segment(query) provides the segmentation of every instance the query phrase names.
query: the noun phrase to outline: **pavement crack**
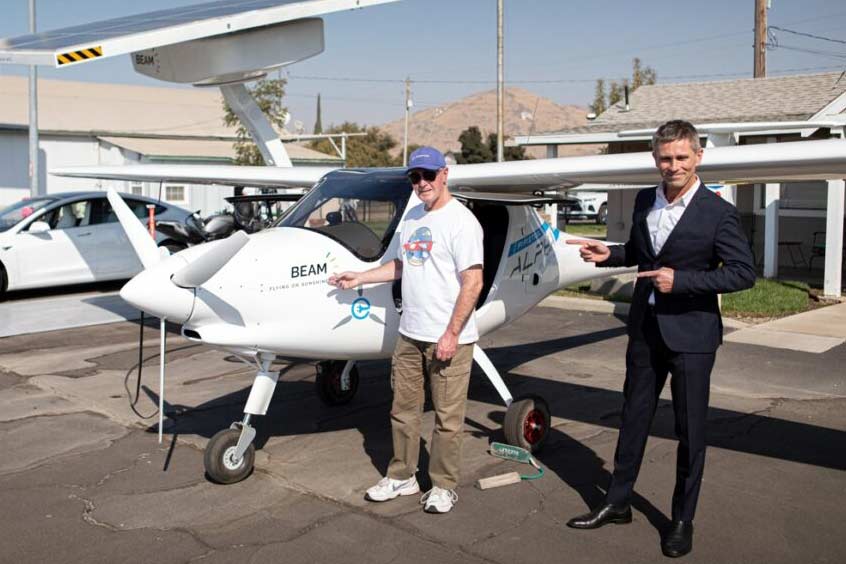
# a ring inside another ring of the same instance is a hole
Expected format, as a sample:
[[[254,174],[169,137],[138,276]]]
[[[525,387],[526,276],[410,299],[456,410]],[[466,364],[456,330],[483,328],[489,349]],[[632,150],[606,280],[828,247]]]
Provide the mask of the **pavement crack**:
[[[104,522],[99,521],[93,517],[93,513],[96,508],[93,501],[72,493],[68,495],[68,498],[79,501],[83,503],[83,508],[82,517],[83,521],[90,525],[103,528],[113,532],[118,532],[120,529]]]

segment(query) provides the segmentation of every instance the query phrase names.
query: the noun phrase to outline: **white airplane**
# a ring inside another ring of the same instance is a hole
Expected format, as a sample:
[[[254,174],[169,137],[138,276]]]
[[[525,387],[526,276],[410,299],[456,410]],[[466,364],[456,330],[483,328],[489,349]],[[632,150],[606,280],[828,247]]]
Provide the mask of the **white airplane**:
[[[227,239],[196,246],[170,256],[162,255],[140,223],[112,189],[108,197],[145,269],[120,290],[124,299],[144,311],[182,326],[183,336],[253,360],[258,368],[241,420],[211,438],[205,450],[205,469],[216,482],[233,483],[250,475],[254,459],[252,418],[266,414],[279,376],[270,367],[277,356],[326,359],[318,365],[316,384],[321,397],[330,404],[344,404],[353,398],[358,384],[357,360],[389,358],[396,339],[400,314],[396,284],[377,284],[344,291],[327,285],[332,272],[366,269],[397,256],[399,226],[407,210],[418,202],[402,169],[341,169],[141,165],[121,167],[86,167],[51,172],[67,176],[125,181],[165,181],[261,187],[313,187],[272,228],[250,235],[240,232]],[[568,236],[544,221],[534,208],[551,200],[533,194],[586,183],[647,184],[658,181],[651,154],[643,153],[450,166],[450,188],[477,216],[484,230],[484,285],[475,315],[482,336],[522,316],[549,294],[575,283],[620,272],[583,263],[576,248],[562,242]],[[139,18],[141,29],[129,37],[120,35],[131,23],[68,31],[0,42],[0,62],[75,64],[107,54],[132,52],[136,69],[172,79],[189,75],[188,83],[219,84],[244,121],[257,118],[248,101],[229,83],[250,80],[269,69],[307,56],[283,41],[271,49],[279,59],[264,58],[269,24],[286,26],[279,34],[298,33],[322,49],[322,27],[319,41],[314,40],[314,19],[302,17],[393,0],[323,0],[276,2],[254,0],[211,3],[203,14],[226,9],[226,14],[185,23],[186,14]],[[708,149],[698,172],[705,182],[760,182],[840,178],[846,176],[846,140],[827,140]],[[542,397],[514,398],[481,347],[475,346],[474,359],[507,405],[503,429],[507,442],[533,450],[541,447],[550,429],[550,413]],[[281,146],[260,120],[250,128],[269,163],[288,164]],[[91,39],[98,31],[120,29],[101,43]],[[235,56],[203,58],[218,49]],[[193,41],[201,41],[206,49],[197,49]]]
[[[193,247],[165,258],[113,189],[108,196],[146,269],[121,289],[122,298],[145,312],[181,325],[184,337],[255,359],[258,369],[241,422],[211,438],[205,452],[205,466],[210,477],[227,484],[248,476],[254,462],[252,417],[266,413],[279,375],[269,368],[276,356],[329,359],[319,364],[316,383],[321,398],[331,405],[350,402],[358,386],[357,360],[390,358],[399,325],[397,284],[376,284],[343,291],[328,285],[328,277],[335,272],[366,269],[397,256],[399,225],[407,209],[418,203],[403,169],[341,169],[325,173],[298,168],[244,167],[222,170],[212,167],[158,169],[148,172],[142,167],[65,170],[64,175],[131,180],[156,177],[194,182],[288,186],[316,180],[315,186],[270,229],[250,235],[240,232],[225,240]],[[576,283],[620,272],[583,263],[576,248],[562,242],[567,236],[541,219],[534,206],[549,200],[527,194],[537,189],[591,181],[645,183],[658,178],[650,153],[642,153],[472,165],[455,165],[450,168],[451,189],[475,214],[484,229],[484,285],[475,315],[482,336],[522,316],[549,294]],[[846,175],[846,141],[830,140],[708,149],[699,171],[704,180],[763,181],[830,178]],[[535,451],[543,444],[549,430],[551,416],[544,400],[536,396],[513,398],[495,367],[477,344],[473,356],[507,406],[503,429],[507,442]]]

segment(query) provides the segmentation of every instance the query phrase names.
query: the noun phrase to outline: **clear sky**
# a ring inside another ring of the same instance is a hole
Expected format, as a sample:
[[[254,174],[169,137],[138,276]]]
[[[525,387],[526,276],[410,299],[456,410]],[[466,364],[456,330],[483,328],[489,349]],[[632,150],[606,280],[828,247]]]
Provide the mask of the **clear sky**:
[[[659,82],[684,82],[751,77],[755,0],[642,0],[505,0],[505,72],[507,84],[521,86],[559,103],[585,105],[592,101],[596,78],[614,79],[629,76],[633,56],[657,70]],[[322,93],[324,126],[346,120],[376,125],[403,116],[405,77],[414,80],[413,95],[416,109],[439,105],[472,93],[495,88],[496,68],[496,0],[403,0],[396,3],[325,16],[326,49],[323,54],[287,68],[287,103],[294,119],[302,121],[309,132],[315,120],[315,95]],[[841,0],[772,0],[768,25],[835,40],[829,41],[777,30],[773,31],[779,46],[768,52],[768,75],[776,75],[846,70],[846,3]],[[157,0],[72,3],[58,0],[37,0],[38,30],[43,31],[143,12],[200,3],[206,0]],[[127,56],[61,69],[41,69],[40,77],[88,81],[166,85],[135,74]],[[4,16],[0,20],[0,38],[28,33],[28,0],[2,0]],[[0,74],[24,74],[25,69],[0,64]]]

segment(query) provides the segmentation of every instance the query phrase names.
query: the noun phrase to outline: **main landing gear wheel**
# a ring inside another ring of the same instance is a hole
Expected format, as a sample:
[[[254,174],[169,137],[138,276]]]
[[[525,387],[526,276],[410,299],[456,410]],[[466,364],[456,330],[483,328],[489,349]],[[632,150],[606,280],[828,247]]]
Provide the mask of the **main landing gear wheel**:
[[[507,443],[523,448],[531,452],[536,452],[541,449],[548,435],[551,424],[550,410],[546,402],[540,396],[532,395],[515,399],[508,407],[503,425],[503,429]]]
[[[255,447],[250,444],[241,460],[235,460],[234,456],[241,431],[237,429],[225,429],[214,435],[210,440],[205,450],[204,457],[204,464],[206,472],[213,481],[222,484],[230,484],[238,482],[246,478],[253,471],[255,456]]]
[[[353,365],[346,379],[342,376],[346,361],[324,361],[318,363],[315,383],[318,395],[325,404],[332,406],[339,406],[349,403],[356,394],[359,383],[359,375],[357,366]]]

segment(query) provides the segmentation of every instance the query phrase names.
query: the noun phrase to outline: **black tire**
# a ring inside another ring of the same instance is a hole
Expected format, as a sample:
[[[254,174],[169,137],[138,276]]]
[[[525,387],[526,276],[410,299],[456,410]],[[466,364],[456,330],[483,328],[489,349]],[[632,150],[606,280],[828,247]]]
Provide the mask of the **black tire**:
[[[597,213],[596,219],[596,223],[602,225],[607,225],[607,203],[603,203],[600,207]]]
[[[551,425],[550,410],[545,400],[535,394],[515,399],[508,408],[503,425],[506,442],[512,445],[517,446],[532,452],[536,452],[540,450],[547,439]]]
[[[231,459],[240,436],[240,430],[234,429],[225,429],[214,435],[210,440],[204,452],[204,464],[207,475],[213,481],[220,484],[230,484],[238,482],[250,475],[254,467],[255,449],[253,443],[248,447],[239,464],[234,464]]]
[[[344,391],[341,387],[341,377],[346,361],[324,361],[318,363],[315,383],[318,395],[325,404],[331,406],[337,406],[344,405],[350,402],[356,394],[359,383],[359,373],[356,365],[353,366],[349,375],[349,388]]]

